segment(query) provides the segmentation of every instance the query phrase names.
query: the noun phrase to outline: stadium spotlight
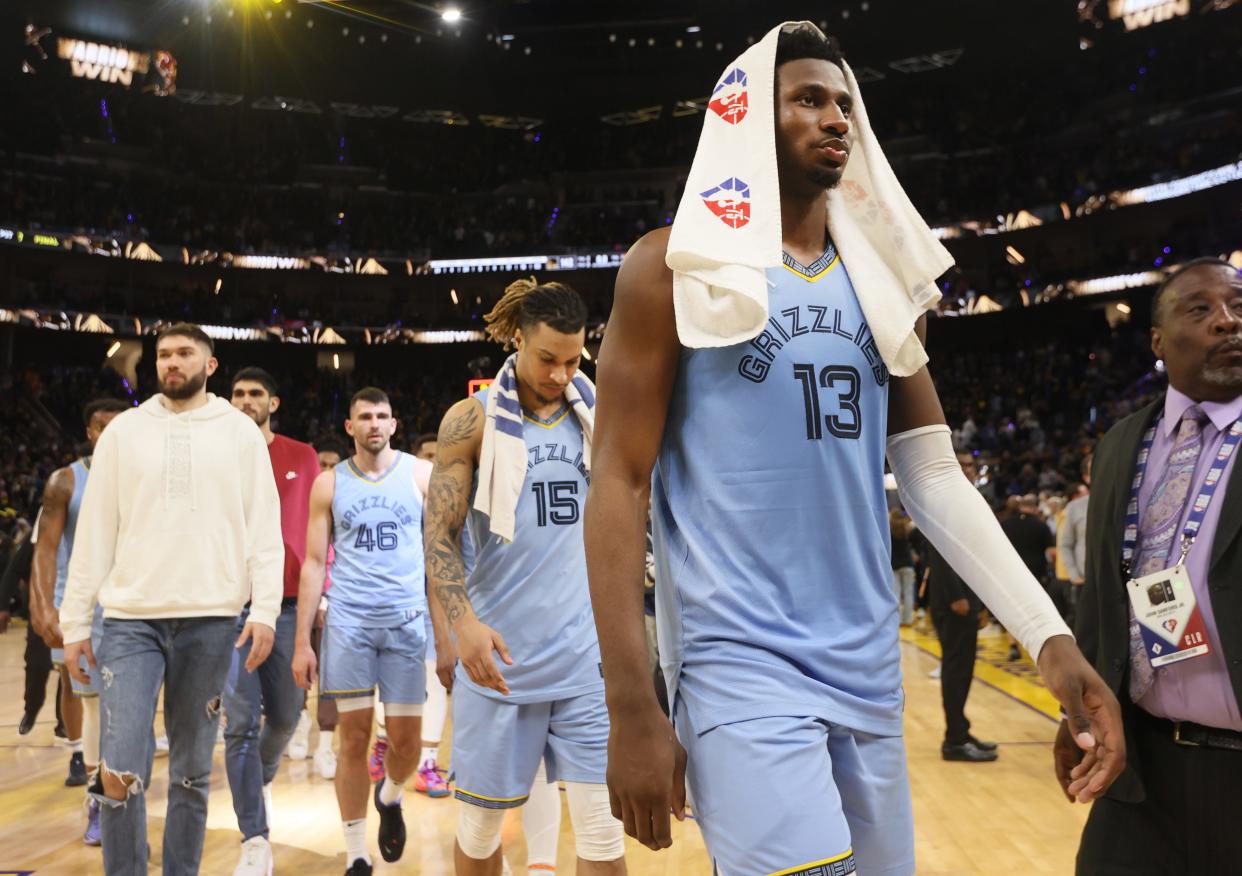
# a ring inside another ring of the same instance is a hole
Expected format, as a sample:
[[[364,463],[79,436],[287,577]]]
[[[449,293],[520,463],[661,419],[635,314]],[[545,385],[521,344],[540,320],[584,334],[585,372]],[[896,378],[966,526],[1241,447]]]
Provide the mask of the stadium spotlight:
[[[462,18],[462,14],[461,10],[454,6],[449,6],[443,10],[441,14],[442,20],[447,23],[451,24],[459,22]]]

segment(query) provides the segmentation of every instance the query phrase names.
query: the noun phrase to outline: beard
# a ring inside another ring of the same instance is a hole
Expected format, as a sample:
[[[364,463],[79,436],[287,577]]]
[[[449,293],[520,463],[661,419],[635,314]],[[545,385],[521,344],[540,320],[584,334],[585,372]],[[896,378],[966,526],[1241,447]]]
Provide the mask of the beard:
[[[813,184],[826,190],[830,190],[838,186],[843,177],[844,167],[836,169],[830,170],[822,168],[814,168],[809,172],[808,177]]]
[[[265,410],[260,410],[251,415],[256,425],[262,428],[268,423],[271,414],[269,410],[263,409]]]
[[[1202,379],[1208,384],[1219,387],[1242,390],[1242,366],[1225,366],[1205,367],[1201,373]]]
[[[183,380],[179,385],[171,386],[162,378],[159,382],[160,391],[167,398],[173,400],[184,400],[192,397],[204,387],[207,379],[206,366],[198,374],[185,376]]]
[[[1223,353],[1231,353],[1242,350],[1242,340],[1235,337],[1218,343],[1209,351],[1203,368],[1201,372],[1201,378],[1207,383],[1214,386],[1231,389],[1242,388],[1242,365],[1214,365],[1210,364],[1217,355]]]

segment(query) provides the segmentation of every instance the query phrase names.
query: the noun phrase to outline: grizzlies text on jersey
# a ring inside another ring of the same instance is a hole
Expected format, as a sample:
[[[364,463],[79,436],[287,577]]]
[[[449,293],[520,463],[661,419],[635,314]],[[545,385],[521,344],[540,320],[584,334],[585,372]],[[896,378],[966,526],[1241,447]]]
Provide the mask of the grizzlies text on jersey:
[[[774,716],[814,717],[878,735],[900,735],[902,699],[895,600],[890,587],[888,513],[883,486],[889,379],[845,269],[832,249],[807,269],[792,262],[768,271],[770,321],[751,341],[720,348],[683,349],[653,481],[652,513],[657,569],[657,611],[661,656],[671,696],[682,699],[699,734],[724,723]]]

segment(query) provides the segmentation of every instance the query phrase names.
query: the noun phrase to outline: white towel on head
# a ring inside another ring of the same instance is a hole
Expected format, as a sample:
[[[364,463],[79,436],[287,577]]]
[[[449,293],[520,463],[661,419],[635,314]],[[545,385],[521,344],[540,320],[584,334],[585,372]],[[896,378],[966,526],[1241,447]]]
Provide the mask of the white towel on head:
[[[527,447],[523,435],[523,414],[519,398],[516,371],[517,353],[507,358],[489,388],[485,406],[485,420],[478,472],[478,483],[474,508],[489,517],[489,530],[506,542],[511,542],[514,536],[516,507],[525,481],[528,463]],[[595,385],[584,375],[578,372],[564,391],[565,398],[583,431],[583,464],[590,470],[595,400]]]
[[[674,304],[679,340],[687,347],[722,347],[755,338],[768,319],[768,287],[764,271],[781,265],[782,241],[773,98],[777,41],[784,27],[816,27],[808,22],[788,22],[777,27],[728,66],[716,87],[669,241],[666,262],[673,272]],[[847,64],[844,75],[854,103],[850,120],[854,144],[839,186],[829,192],[826,220],[832,240],[847,270],[885,365],[894,376],[910,376],[925,364],[928,358],[913,329],[917,318],[941,298],[935,281],[954,261],[930,230],[902,190],[871,129],[856,79]]]

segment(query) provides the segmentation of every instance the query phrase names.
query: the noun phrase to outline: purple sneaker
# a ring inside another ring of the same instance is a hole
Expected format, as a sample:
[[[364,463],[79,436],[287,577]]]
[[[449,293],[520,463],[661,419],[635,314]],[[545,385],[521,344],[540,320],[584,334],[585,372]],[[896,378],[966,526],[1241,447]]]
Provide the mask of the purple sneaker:
[[[448,796],[450,792],[449,787],[436,763],[432,761],[425,761],[418,771],[415,776],[414,785],[415,790],[434,798],[440,798]]]
[[[94,799],[90,799],[88,803],[88,821],[86,830],[83,837],[84,845],[97,847],[101,845],[101,828],[100,824],[101,812],[101,807],[99,802]]]

